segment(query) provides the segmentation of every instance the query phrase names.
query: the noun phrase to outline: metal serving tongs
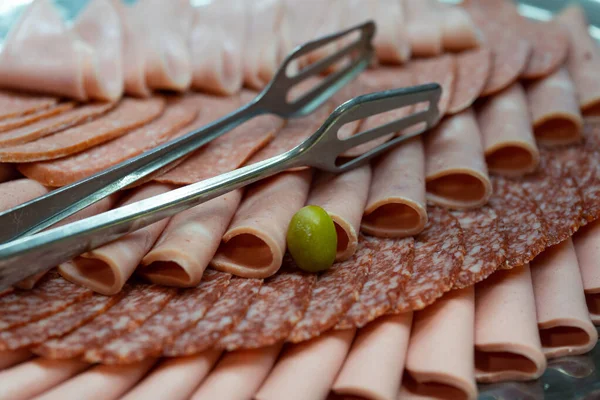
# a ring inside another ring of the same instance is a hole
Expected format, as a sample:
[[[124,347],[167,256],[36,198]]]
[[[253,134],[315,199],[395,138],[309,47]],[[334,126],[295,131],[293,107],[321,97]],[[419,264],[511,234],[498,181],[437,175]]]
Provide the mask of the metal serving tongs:
[[[354,98],[337,107],[317,132],[293,149],[281,155],[190,185],[57,228],[21,238],[0,246],[0,291],[28,276],[49,269],[76,256],[119,238],[127,234],[231,191],[291,168],[307,166],[335,173],[341,173],[361,165],[392,147],[408,139],[421,134],[438,122],[439,112],[437,106],[441,93],[441,88],[437,83],[373,93]],[[418,111],[410,115],[344,139],[338,138],[338,131],[344,124],[418,103],[428,103],[427,109]],[[341,154],[354,147],[392,133],[403,132],[391,140],[376,147],[353,159],[340,158]]]
[[[0,214],[0,244],[5,242],[41,231],[100,200],[149,176],[252,118],[262,114],[274,114],[286,119],[306,115],[314,111],[343,86],[353,79],[368,66],[373,54],[372,38],[375,32],[375,24],[370,21],[341,32],[310,42],[296,48],[284,61],[269,84],[252,102],[204,127],[155,148],[82,180],[61,188]],[[290,77],[289,72],[300,57],[342,39],[353,39],[348,44],[335,53],[306,67]],[[320,83],[296,99],[290,99],[288,95],[292,89],[308,79],[323,72],[337,62],[343,61],[345,57],[350,57],[351,62],[328,76]]]

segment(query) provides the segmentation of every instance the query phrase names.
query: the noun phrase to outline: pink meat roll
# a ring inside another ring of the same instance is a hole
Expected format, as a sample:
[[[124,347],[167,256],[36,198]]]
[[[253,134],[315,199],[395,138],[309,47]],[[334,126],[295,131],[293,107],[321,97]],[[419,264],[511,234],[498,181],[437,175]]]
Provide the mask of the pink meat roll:
[[[28,201],[48,193],[50,191],[46,187],[33,180],[27,179],[18,179],[0,184],[0,212],[5,211]]]
[[[425,163],[423,146],[420,138],[415,138],[393,149],[379,159],[373,166],[373,177],[361,225],[362,230],[371,235],[383,237],[404,237],[418,234],[423,230],[427,222],[427,215],[425,197]]]
[[[470,109],[445,119],[431,132],[425,135],[426,182],[427,200],[444,207],[459,209],[465,209],[476,208],[486,204],[492,192],[492,188],[484,157],[484,153],[479,130],[472,110]]]
[[[165,219],[131,233],[113,242],[83,254],[68,262],[61,264],[58,269],[61,275],[70,281],[87,287],[96,292],[107,295],[117,294],[135,270],[144,256],[150,249],[167,224],[169,219]],[[126,205],[167,192],[172,188],[168,185],[155,183],[150,183],[139,188],[121,205]]]
[[[532,261],[531,270],[537,310],[537,320],[543,351],[547,358],[555,358],[567,355],[583,354],[593,349],[598,339],[598,334],[590,319],[585,300],[584,290],[577,260],[576,251],[570,238],[565,241],[547,249],[540,255]]]
[[[582,140],[583,121],[574,85],[567,70],[563,67],[546,77],[534,82],[527,86],[527,92],[528,104],[534,129],[535,136],[539,143],[545,145],[562,145],[576,143]]]
[[[407,29],[411,47],[412,55],[419,57],[427,57],[439,55],[443,52],[443,43],[442,24],[440,24],[439,16],[435,7],[435,0],[404,0],[406,13]]]
[[[545,370],[546,362],[537,327],[535,302],[529,265],[511,269],[499,271],[475,287],[475,370],[477,382],[489,382],[532,380],[539,378]]]
[[[21,350],[4,351],[0,351],[0,371],[21,363],[27,360],[32,357],[31,352],[27,349],[19,349]]]
[[[597,72],[600,68],[600,51],[596,42],[590,35],[588,31],[588,22],[586,18],[584,10],[578,5],[566,7],[557,17],[557,20],[567,31],[570,41],[570,46],[566,65],[575,85],[580,108],[584,115],[600,115],[600,80],[597,79]]]
[[[221,271],[248,278],[265,278],[276,273],[281,266],[286,247],[286,236],[289,223],[292,217],[305,203],[308,195],[312,174],[310,170],[295,172],[283,173],[254,185],[248,190],[227,231],[223,237],[223,241],[211,263],[214,268]]]
[[[575,248],[583,284],[588,309],[592,322],[596,325],[600,325],[600,271],[598,268],[598,261],[600,258],[600,221],[595,221],[581,228],[572,238]]]
[[[531,126],[531,121],[527,106],[527,100],[524,90],[518,82],[499,93],[485,100],[479,108],[477,114],[485,155],[486,162],[490,172],[508,176],[519,176],[535,171],[539,164],[540,157],[539,152]]]
[[[474,302],[473,287],[450,292],[431,306],[419,312],[415,313],[406,362],[406,372],[404,376],[399,398],[405,399],[420,398],[434,398],[477,399],[477,390],[474,373]]]
[[[441,26],[442,44],[445,51],[461,51],[477,47],[482,43],[483,36],[477,27],[467,11],[460,7],[443,3],[438,1],[434,1],[434,7],[436,7]]]
[[[399,390],[406,357],[412,321],[412,313],[386,316],[376,320],[359,330],[343,366],[332,387],[333,392],[342,396],[356,396],[361,398],[377,400],[395,400]]]

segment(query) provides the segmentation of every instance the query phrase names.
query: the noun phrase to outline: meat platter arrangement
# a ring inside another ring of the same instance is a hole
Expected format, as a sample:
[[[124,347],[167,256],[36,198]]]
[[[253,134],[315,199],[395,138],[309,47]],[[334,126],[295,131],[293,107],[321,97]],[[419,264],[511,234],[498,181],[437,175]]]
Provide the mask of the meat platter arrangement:
[[[260,115],[222,135],[153,176],[99,200],[53,226],[67,230],[71,224],[281,155],[313,135],[337,106],[358,96],[436,82],[442,89],[437,108],[441,117],[435,128],[406,140],[363,166],[338,174],[298,167],[235,190],[144,227],[0,290],[0,399],[384,399],[476,399],[479,384],[536,381],[554,361],[591,352],[597,343],[600,309],[600,50],[590,35],[584,10],[575,3],[544,22],[525,19],[511,0],[469,0],[455,6],[434,0],[267,0],[159,1],[89,0],[65,11],[65,1],[35,0],[1,10],[11,21],[0,46],[0,218],[26,202],[54,193],[206,125],[253,101],[295,47],[371,20],[376,24],[371,65],[306,117],[283,119],[273,115]],[[352,121],[341,128],[338,136],[349,138],[420,111],[418,104]],[[348,44],[342,40],[308,53],[295,65],[300,71],[322,62]],[[347,150],[345,158],[358,158],[405,132],[398,132]],[[17,217],[0,232],[24,230]]]

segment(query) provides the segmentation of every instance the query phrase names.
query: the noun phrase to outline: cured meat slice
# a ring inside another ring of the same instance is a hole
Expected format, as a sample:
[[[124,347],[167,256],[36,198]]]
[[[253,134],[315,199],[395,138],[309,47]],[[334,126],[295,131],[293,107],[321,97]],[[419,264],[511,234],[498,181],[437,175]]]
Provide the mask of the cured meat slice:
[[[19,180],[10,181],[0,184],[0,212],[5,211],[42,195],[47,194],[49,190],[34,180],[24,179],[17,179]]]
[[[536,304],[538,326],[543,350],[547,358],[554,358],[569,355],[583,354],[593,349],[598,339],[598,334],[590,319],[586,305],[583,286],[579,270],[576,253],[570,238],[563,242],[547,249],[532,262],[531,271]]]
[[[411,236],[419,233],[424,229],[427,219],[425,196],[425,163],[423,146],[420,138],[414,138],[383,155],[373,166],[373,176],[361,224],[361,229],[368,234],[383,237],[400,237]]]
[[[286,246],[286,235],[289,223],[293,215],[304,205],[307,198],[311,179],[312,171],[307,170],[298,172],[283,173],[258,183],[248,190],[227,231],[223,237],[223,241],[211,263],[215,269],[241,276],[251,278],[264,278],[275,274],[281,266]]]
[[[96,294],[63,310],[45,318],[22,326],[0,332],[0,349],[5,350],[14,350],[27,347],[41,343],[49,338],[61,336],[88,322],[111,307],[120,300],[121,296],[116,296],[108,297]]]
[[[424,57],[435,56],[441,54],[443,50],[443,40],[442,25],[440,24],[439,17],[434,7],[434,2],[429,0],[405,0],[404,3],[406,11],[406,16],[407,28],[411,49],[412,55],[418,57]]]
[[[367,244],[366,239],[362,238],[355,254],[349,259],[341,263],[334,264],[331,268],[318,277],[312,291],[309,304],[301,320],[297,323],[287,339],[292,342],[297,343],[317,336],[336,325],[346,312],[359,297],[361,289],[367,277],[369,269],[373,264],[374,251]]]
[[[493,181],[494,187],[494,194],[490,199],[490,207],[495,211],[499,218],[499,226],[504,235],[506,246],[506,260],[503,268],[509,269],[521,266],[529,262],[545,249],[547,241],[545,224],[536,205],[523,191],[518,183],[506,179],[494,177]]]
[[[315,399],[326,398],[337,375],[343,364],[354,337],[354,329],[340,331],[330,331],[313,340],[289,346],[283,350],[271,372],[254,397],[258,400],[280,399],[284,397],[290,400]],[[295,386],[299,383],[303,385],[303,390]],[[310,382],[310,385],[304,386],[302,382]]]
[[[404,285],[404,289],[398,292],[394,312],[398,313],[421,309],[431,304],[446,292],[451,289],[462,265],[465,255],[465,247],[463,233],[458,220],[447,211],[436,207],[428,207],[429,221],[424,231],[415,238],[414,262],[411,275]]]
[[[258,390],[271,370],[283,345],[279,343],[260,349],[239,350],[225,354],[191,398],[193,400],[202,400],[225,399],[240,400],[252,398]]]
[[[55,159],[79,152],[123,135],[129,131],[147,123],[160,115],[164,109],[165,103],[162,98],[153,98],[145,100],[126,98],[119,103],[116,108],[101,118],[32,142],[0,149],[0,161],[7,162],[28,162]]]
[[[442,44],[445,51],[459,51],[474,48],[479,46],[482,39],[482,35],[467,11],[462,8],[437,1],[431,2],[436,6],[442,30]]]
[[[205,270],[208,266],[218,247],[230,221],[239,205],[242,194],[241,190],[237,190],[204,203],[178,214],[171,219],[152,249],[142,258],[142,266],[138,268],[138,273],[154,283],[185,287],[194,287],[199,283]],[[199,241],[202,245],[198,246]]]
[[[432,202],[441,206],[457,209],[477,208],[487,203],[492,191],[484,156],[479,130],[472,110],[469,109],[444,120],[432,131],[425,136],[426,181],[427,199]]]
[[[463,263],[454,283],[454,288],[462,288],[470,286],[487,278],[500,267],[502,266],[506,259],[505,236],[499,225],[499,219],[495,211],[491,208],[486,206],[478,210],[460,211],[455,211],[451,214],[457,218],[463,232],[466,252]]]
[[[27,349],[20,349],[22,350],[10,351],[4,351],[0,352],[0,371],[4,370],[15,365],[20,364],[28,360],[32,356],[31,352]]]
[[[156,359],[148,359],[141,362],[127,365],[100,365],[94,366],[84,372],[44,393],[37,398],[41,400],[54,400],[72,398],[84,398],[92,400],[113,399],[120,398],[142,378],[150,369],[155,363]]]
[[[566,65],[575,85],[576,91],[580,107],[584,115],[600,115],[600,82],[598,81],[596,73],[600,65],[600,52],[595,41],[590,35],[588,31],[588,23],[584,11],[580,6],[574,5],[565,8],[557,17],[558,23],[566,29],[569,37],[570,45]]]
[[[10,400],[33,398],[38,395],[40,395],[65,381],[88,368],[90,364],[77,360],[50,360],[42,358],[36,358],[36,359],[23,363],[8,370],[0,372],[0,382],[2,389],[1,393],[3,399]]]
[[[62,113],[71,109],[76,105],[72,102],[63,102],[55,105],[44,108],[31,113],[10,118],[0,119],[0,132],[4,132],[13,129],[28,125],[43,119],[51,117]]]
[[[456,71],[455,86],[450,101],[448,109],[448,114],[455,114],[463,111],[470,107],[481,94],[490,74],[491,70],[492,54],[490,50],[486,48],[477,49],[463,52],[455,56],[456,60]]]
[[[405,314],[387,316],[377,319],[358,331],[344,364],[331,389],[337,394],[349,396],[359,396],[375,399],[396,399],[400,386],[400,380],[404,367],[412,321],[412,313],[403,313]]]
[[[233,277],[221,296],[198,323],[178,336],[163,347],[163,355],[171,357],[199,354],[210,349],[217,341],[231,332],[245,316],[256,295],[259,291],[262,284],[262,280]]]
[[[168,223],[168,219],[165,219],[131,233],[115,241],[83,254],[68,262],[61,264],[58,269],[65,278],[73,282],[105,295],[110,295],[118,293],[132,274],[146,253],[155,242]],[[120,205],[128,205],[147,198],[164,193],[170,190],[171,186],[155,183],[149,183],[138,189]]]
[[[386,90],[381,86],[389,88],[391,75],[392,68],[381,67],[376,69],[369,69],[363,72],[355,79],[344,86],[330,98],[330,105],[336,107],[355,97],[380,90]],[[346,139],[356,134],[363,120],[359,119],[354,121],[349,122],[340,127],[337,134],[339,139]],[[349,150],[341,154],[349,157],[353,157],[356,149],[360,150],[369,143],[365,143]],[[383,143],[389,139],[391,135],[382,142]],[[398,74],[393,74],[395,80]],[[394,70],[400,70],[394,67]]]
[[[354,327],[361,327],[390,311],[397,300],[401,295],[403,289],[411,274],[414,260],[414,239],[410,237],[402,239],[367,239],[367,243],[374,251],[373,260],[366,280],[360,292],[358,299],[348,310],[338,323],[336,329],[348,329]]]
[[[565,68],[560,68],[555,72],[542,79],[531,83],[527,88],[528,105],[532,117],[535,135],[539,143],[546,145],[562,145],[580,142],[582,137],[583,121],[580,111],[573,82]]]
[[[171,171],[157,178],[156,181],[178,184],[189,184],[213,177],[223,173],[229,172],[241,166],[254,154],[270,142],[277,134],[284,125],[284,120],[272,115],[263,115],[257,117],[216,139],[197,151],[180,165]],[[235,108],[233,102],[226,100],[218,100],[219,104],[215,104],[216,114],[211,113],[211,110],[202,111],[198,122],[194,128],[199,128],[216,118],[221,116],[237,107],[237,101]],[[256,93],[244,90],[241,97],[242,103],[246,103],[255,97]],[[201,99],[201,108],[205,100]]]
[[[25,164],[20,166],[20,170],[24,175],[36,180],[47,186],[64,186],[94,174],[160,145],[174,135],[177,131],[181,130],[197,116],[197,102],[191,97],[176,101],[169,105],[163,114],[153,121],[122,136],[108,142],[74,155],[56,160]]]
[[[545,370],[546,363],[537,328],[535,302],[529,265],[524,266],[508,271],[499,271],[475,287],[475,373],[478,382],[488,382],[532,380],[540,377]]]
[[[474,304],[473,287],[449,292],[445,297],[426,309],[414,314],[413,327],[410,339],[406,361],[406,372],[402,380],[402,387],[399,398],[409,398],[413,396],[476,399],[477,391],[474,374]]]
[[[46,118],[25,126],[0,133],[0,147],[4,147],[16,145],[33,141],[66,129],[89,121],[101,115],[115,107],[116,103],[91,103],[81,105],[73,109],[52,117]]]
[[[565,29],[560,26],[556,21],[544,22],[539,22],[531,20],[522,17],[519,22],[520,31],[532,45],[532,53],[524,70],[521,74],[521,78],[530,79],[539,79],[551,74],[559,68],[566,60],[569,50],[569,38]]]
[[[121,399],[126,400],[131,400],[147,398],[167,398],[173,400],[184,400],[189,399],[198,385],[209,373],[214,364],[216,363],[221,353],[219,350],[211,350],[196,356],[182,357],[168,359],[164,359],[139,383]]]
[[[193,325],[205,315],[207,311],[220,296],[229,283],[230,275],[214,271],[210,271],[205,274],[201,283],[196,287],[181,292],[168,302],[164,308],[145,321],[140,327],[103,345],[99,348],[91,349],[85,352],[84,359],[89,362],[101,362],[105,364],[121,364],[137,362],[160,354],[164,344],[170,341],[180,333]]]
[[[600,274],[597,267],[597,261],[600,254],[600,220],[583,227],[573,236],[573,242],[576,252],[579,268],[583,283],[587,306],[590,314],[591,319],[594,324],[600,324]]]
[[[145,321],[164,307],[167,302],[177,293],[173,288],[160,287],[155,285],[136,284],[132,286],[126,285],[123,290],[123,299],[104,313],[89,323],[60,338],[51,339],[32,349],[34,353],[53,359],[67,359],[76,358],[89,349],[99,348],[114,338],[127,333],[137,328]]]
[[[309,196],[307,203],[317,205],[326,210],[333,220],[337,235],[337,246],[336,261],[344,261],[351,257],[355,252],[358,246],[358,236],[362,215],[369,191],[369,184],[371,180],[371,169],[368,165],[337,175],[322,172],[318,174]]]
[[[487,164],[490,171],[497,174],[512,176],[518,176],[535,171],[539,164],[540,156],[532,129],[530,115],[527,110],[527,99],[524,91],[519,83],[515,83],[502,91],[486,100],[478,109],[477,115]]]
[[[224,337],[215,346],[229,351],[242,348],[247,349],[270,346],[288,337],[294,327],[302,318],[309,303],[312,289],[316,279],[315,275],[303,273],[296,268],[290,258],[286,260],[285,267],[276,275],[265,281],[248,310],[245,317],[230,334]]]
[[[4,121],[5,119],[18,117],[33,113],[55,106],[58,102],[58,98],[47,96],[35,96],[17,92],[12,92],[4,90],[0,90],[0,120]]]
[[[455,90],[455,86],[457,66],[457,60],[451,55],[448,54],[429,59],[413,61],[409,66],[415,84],[438,83],[442,88],[442,94],[438,104],[439,115],[442,116],[446,114],[450,105],[451,99]]]

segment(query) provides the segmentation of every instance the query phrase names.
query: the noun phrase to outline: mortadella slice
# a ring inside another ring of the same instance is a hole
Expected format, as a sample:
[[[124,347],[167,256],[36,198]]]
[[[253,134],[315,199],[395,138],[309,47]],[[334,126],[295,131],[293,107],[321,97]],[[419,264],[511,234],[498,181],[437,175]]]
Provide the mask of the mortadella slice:
[[[455,89],[455,85],[457,69],[457,61],[453,55],[446,54],[434,58],[415,61],[409,64],[410,70],[415,84],[425,84],[434,82],[439,84],[443,90],[438,104],[439,115],[444,116],[447,112]],[[416,108],[420,108],[418,104]]]
[[[17,116],[12,118],[0,119],[0,132],[3,132],[22,127],[33,123],[65,112],[75,107],[76,103],[72,102],[62,102],[55,105],[27,114],[21,116]]]
[[[3,90],[0,90],[0,121],[10,118],[14,118],[23,116],[47,109],[58,104],[59,99],[55,97],[39,95],[36,96],[23,93]]]
[[[492,188],[484,158],[484,153],[479,131],[473,111],[469,109],[444,120],[431,132],[425,136],[426,176],[427,199],[441,206],[459,209],[476,208],[486,204],[492,192]]]
[[[118,240],[83,254],[68,262],[59,265],[59,271],[66,279],[87,287],[101,294],[110,295],[118,293],[134,271],[146,253],[154,243],[167,224],[168,219],[164,219],[149,226],[133,232]],[[172,190],[169,185],[151,183],[143,186],[135,191],[122,205],[130,204]]]
[[[561,67],[568,55],[570,45],[569,38],[565,29],[558,24],[555,20],[547,22],[534,21],[526,18],[521,18],[519,22],[520,29],[523,35],[529,40],[532,45],[532,53],[524,71],[521,73],[521,77],[527,79],[538,79],[549,75]]]
[[[456,55],[456,73],[455,84],[448,109],[448,114],[455,114],[463,111],[470,107],[481,94],[489,76],[491,71],[492,52],[486,48],[480,48],[474,50],[466,51]]]
[[[584,354],[594,348],[598,339],[598,334],[590,319],[586,304],[583,285],[581,279],[576,253],[571,238],[563,242],[547,249],[539,256],[532,261],[531,269],[537,312],[537,319],[543,350],[547,358],[554,358],[566,355]]]
[[[492,173],[510,176],[519,176],[535,171],[540,161],[540,156],[531,126],[531,120],[527,108],[527,99],[524,91],[519,83],[515,83],[501,92],[485,100],[478,110],[477,114],[487,166]]]
[[[306,170],[298,172],[287,172],[263,181],[248,189],[246,195],[236,213],[211,264],[216,269],[243,277],[254,278],[264,278],[275,274],[281,265],[286,247],[286,236],[289,223],[292,217],[306,202],[311,181],[312,171]]]
[[[421,311],[415,313],[406,361],[406,371],[404,375],[399,398],[403,399],[437,397],[472,399],[477,399],[477,390],[474,373],[474,302],[473,287],[450,292],[431,306]]]
[[[573,241],[576,252],[588,308],[592,321],[596,324],[600,324],[600,271],[597,267],[600,254],[600,221],[595,221],[581,228],[573,237]]]
[[[361,224],[361,230],[365,233],[381,237],[402,237],[416,235],[423,230],[427,222],[427,217],[425,195],[425,163],[423,146],[420,138],[414,138],[383,155],[373,166],[373,177]]]
[[[406,12],[407,29],[411,48],[412,55],[418,57],[427,57],[439,55],[443,52],[442,25],[439,20],[438,15],[435,9],[434,1],[430,0],[404,0]]]
[[[545,370],[546,362],[537,327],[535,302],[529,265],[526,265],[509,270],[499,271],[475,287],[475,374],[478,382],[490,382],[531,380],[539,378]]]
[[[527,95],[529,108],[536,138],[539,143],[545,145],[562,145],[580,142],[582,138],[583,122],[576,95],[575,88],[567,70],[563,66],[547,77],[531,83],[527,87]]]

